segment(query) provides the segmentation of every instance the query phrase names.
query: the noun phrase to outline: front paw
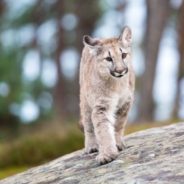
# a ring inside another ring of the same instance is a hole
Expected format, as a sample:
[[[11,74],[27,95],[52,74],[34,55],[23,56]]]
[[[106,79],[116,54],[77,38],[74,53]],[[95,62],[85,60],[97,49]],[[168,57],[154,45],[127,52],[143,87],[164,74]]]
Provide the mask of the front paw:
[[[113,161],[113,160],[117,158],[118,154],[118,153],[117,149],[116,151],[113,151],[105,153],[99,153],[99,154],[96,158],[97,162],[101,165],[106,164]]]
[[[86,146],[84,152],[86,153],[84,154],[89,154],[93,153],[98,152],[98,146],[96,145],[92,145],[94,146]]]

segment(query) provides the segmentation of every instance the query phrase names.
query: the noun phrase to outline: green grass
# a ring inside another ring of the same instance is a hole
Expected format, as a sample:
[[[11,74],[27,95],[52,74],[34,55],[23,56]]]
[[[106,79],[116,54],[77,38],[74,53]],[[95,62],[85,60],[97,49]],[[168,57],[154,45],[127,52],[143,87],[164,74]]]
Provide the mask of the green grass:
[[[43,130],[37,130],[36,132],[25,135],[13,141],[0,144],[0,170],[8,168],[17,168],[21,167],[25,165],[30,166],[35,166],[46,162],[63,155],[74,151],[79,149],[83,147],[83,134],[75,127],[57,127],[53,128],[47,128]]]
[[[22,172],[28,169],[30,167],[23,166],[21,167],[11,167],[1,170],[0,171],[0,179],[2,179],[15,174]]]
[[[128,124],[125,130],[125,135],[135,132],[151,128],[164,126],[172,124],[173,124],[177,123],[173,121],[170,121],[166,122],[156,122],[144,123],[140,123]]]

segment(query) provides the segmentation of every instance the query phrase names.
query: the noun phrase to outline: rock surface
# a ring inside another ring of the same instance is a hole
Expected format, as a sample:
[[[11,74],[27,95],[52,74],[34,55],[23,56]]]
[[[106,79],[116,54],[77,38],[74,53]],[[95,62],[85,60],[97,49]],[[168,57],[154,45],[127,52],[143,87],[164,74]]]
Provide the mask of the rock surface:
[[[0,181],[0,184],[183,184],[184,182],[184,123],[177,123],[177,124],[160,128],[154,128],[134,133],[130,135],[126,136],[126,143],[128,147],[120,153],[119,157],[114,161],[106,165],[99,166],[95,160],[96,153],[87,156],[82,154],[82,150],[64,156],[44,165],[31,169],[25,172]]]

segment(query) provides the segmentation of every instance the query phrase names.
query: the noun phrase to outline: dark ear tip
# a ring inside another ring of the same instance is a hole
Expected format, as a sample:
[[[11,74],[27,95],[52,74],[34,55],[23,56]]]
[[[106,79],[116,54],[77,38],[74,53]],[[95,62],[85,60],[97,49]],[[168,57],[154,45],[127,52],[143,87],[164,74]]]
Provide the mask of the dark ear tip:
[[[88,35],[84,35],[83,38],[83,44],[86,45],[93,47],[94,46],[98,45],[100,43],[99,39],[93,38],[92,37]]]
[[[89,35],[84,35],[83,37],[83,41],[86,40],[86,39],[88,36]]]
[[[90,38],[90,36],[86,35],[84,35],[83,38],[83,43],[87,43],[88,45]]]

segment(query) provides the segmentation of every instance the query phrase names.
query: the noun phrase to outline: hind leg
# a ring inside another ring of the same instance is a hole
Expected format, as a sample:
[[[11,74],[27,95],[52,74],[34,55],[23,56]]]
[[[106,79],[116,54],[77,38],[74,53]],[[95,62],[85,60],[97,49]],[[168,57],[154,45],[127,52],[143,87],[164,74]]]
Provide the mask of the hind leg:
[[[94,131],[93,125],[91,119],[91,111],[87,104],[84,103],[80,105],[82,106],[81,110],[81,122],[83,126],[84,130],[85,138],[85,153],[89,154],[90,153],[97,152],[98,150],[98,145],[97,145],[95,136]]]
[[[125,127],[127,122],[128,117],[128,113],[130,109],[130,103],[128,103],[130,102],[126,103],[117,111],[116,115],[117,117],[115,125],[115,131],[116,145],[119,151],[121,151],[126,148],[125,142],[123,138],[124,134]]]
[[[98,151],[98,146],[96,142],[95,134],[94,133],[94,129],[91,122],[87,121],[86,120],[84,125],[85,141],[85,153],[90,154],[88,153],[93,153]]]
[[[123,138],[124,134],[124,128],[126,124],[126,119],[124,122],[120,122],[124,125],[121,127],[120,127],[117,129],[115,131],[116,145],[119,151],[121,151],[125,149],[126,147],[126,146],[125,142]]]

